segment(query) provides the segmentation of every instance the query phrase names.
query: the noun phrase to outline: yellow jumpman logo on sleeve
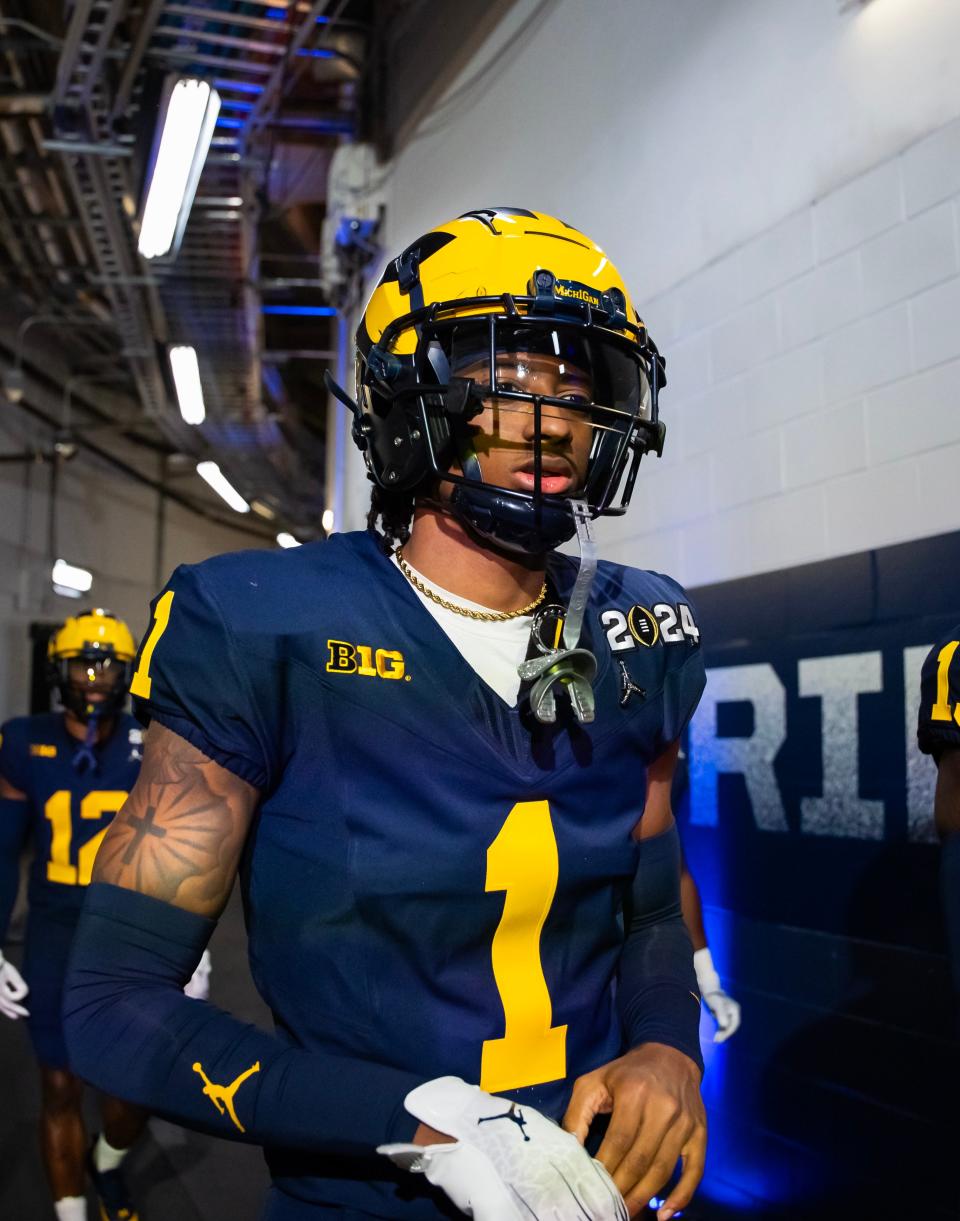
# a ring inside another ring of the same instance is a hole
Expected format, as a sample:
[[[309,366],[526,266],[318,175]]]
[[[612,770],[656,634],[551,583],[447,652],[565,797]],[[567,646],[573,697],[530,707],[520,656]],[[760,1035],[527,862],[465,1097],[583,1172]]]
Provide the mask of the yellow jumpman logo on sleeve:
[[[221,1115],[228,1114],[236,1127],[242,1132],[247,1131],[240,1122],[234,1109],[233,1098],[240,1086],[251,1076],[260,1070],[259,1060],[229,1084],[225,1086],[212,1083],[206,1075],[200,1062],[196,1062],[192,1065],[193,1071],[199,1074],[204,1083],[203,1094],[207,1096]]]

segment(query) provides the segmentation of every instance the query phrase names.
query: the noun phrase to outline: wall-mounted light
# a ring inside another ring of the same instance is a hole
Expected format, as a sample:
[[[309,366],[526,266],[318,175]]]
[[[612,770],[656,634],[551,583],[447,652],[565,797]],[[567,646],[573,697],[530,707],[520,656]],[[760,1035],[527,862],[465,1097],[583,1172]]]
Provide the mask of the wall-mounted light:
[[[222,473],[217,463],[213,461],[200,461],[196,467],[196,471],[208,484],[231,508],[240,513],[246,513],[250,511],[250,506]]]
[[[335,517],[333,509],[327,507],[322,514],[321,522],[324,532],[328,534],[333,531],[335,523]]]
[[[54,592],[62,596],[77,598],[90,591],[93,583],[93,575],[89,570],[70,564],[58,557],[53,566],[51,575]]]
[[[220,96],[205,80],[169,78],[164,90],[154,154],[142,216],[138,241],[138,252],[149,259],[175,254],[180,244],[220,109]]]
[[[179,345],[170,348],[168,356],[180,412],[185,423],[192,425],[200,425],[205,420],[205,407],[196,352],[191,345]]]
[[[290,532],[281,532],[276,535],[276,540],[281,548],[288,549],[300,546],[300,542]]]

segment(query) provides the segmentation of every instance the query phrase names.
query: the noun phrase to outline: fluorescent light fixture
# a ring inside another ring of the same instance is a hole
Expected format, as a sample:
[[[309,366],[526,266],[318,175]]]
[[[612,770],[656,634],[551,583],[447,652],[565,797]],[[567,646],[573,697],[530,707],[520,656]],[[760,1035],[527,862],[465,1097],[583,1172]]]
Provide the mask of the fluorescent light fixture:
[[[275,520],[276,514],[270,506],[259,500],[254,499],[250,501],[250,506],[254,513],[263,518],[270,521]]]
[[[290,532],[281,532],[276,535],[276,540],[281,548],[288,549],[300,546],[300,542]]]
[[[91,589],[93,582],[93,575],[89,570],[69,564],[60,557],[54,563],[51,574],[55,591],[71,597],[79,597]]]
[[[217,463],[213,461],[200,461],[196,467],[196,471],[208,484],[231,508],[240,513],[249,512],[250,506],[229,482],[222,473]]]
[[[323,511],[321,522],[323,530],[328,534],[333,531],[335,521],[333,509],[328,508]]]
[[[181,415],[185,423],[192,425],[200,425],[205,420],[205,408],[196,352],[191,345],[179,345],[170,348],[168,355]]]
[[[166,106],[162,110],[155,156],[143,211],[137,249],[145,258],[152,259],[175,253],[180,244],[220,109],[220,96],[205,80],[181,79],[172,84],[170,79],[165,90]]]

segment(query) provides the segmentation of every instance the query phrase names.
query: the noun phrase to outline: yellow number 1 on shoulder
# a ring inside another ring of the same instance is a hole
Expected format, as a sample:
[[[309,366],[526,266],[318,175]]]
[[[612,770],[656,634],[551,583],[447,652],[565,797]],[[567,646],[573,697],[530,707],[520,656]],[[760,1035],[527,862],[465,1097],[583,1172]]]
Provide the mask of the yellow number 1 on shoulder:
[[[960,724],[960,701],[952,710],[949,700],[949,672],[951,663],[955,654],[960,646],[960,641],[955,640],[945,644],[938,654],[937,697],[931,712],[931,719],[935,721],[950,721],[954,719]]]
[[[504,1011],[505,1037],[486,1041],[482,1045],[480,1088],[493,1093],[559,1079],[566,1075],[566,1026],[552,1026],[552,1004],[544,974],[540,952],[540,936],[556,891],[559,873],[558,851],[548,801],[542,800],[516,803],[487,852],[486,891],[506,891],[503,914],[492,942],[492,968]]]
[[[132,679],[130,689],[132,695],[146,699],[150,697],[152,681],[148,673],[154,650],[168,624],[172,602],[174,598],[174,590],[168,590],[157,602],[154,612],[154,623],[142,650],[138,667]]]

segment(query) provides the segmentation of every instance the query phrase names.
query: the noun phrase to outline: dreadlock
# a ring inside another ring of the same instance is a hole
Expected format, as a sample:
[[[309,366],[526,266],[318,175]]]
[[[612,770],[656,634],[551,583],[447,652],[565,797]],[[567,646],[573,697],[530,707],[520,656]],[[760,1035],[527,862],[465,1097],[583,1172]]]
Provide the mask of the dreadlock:
[[[367,518],[367,526],[375,535],[381,550],[388,555],[409,540],[414,510],[415,490],[387,490],[374,483],[371,495],[371,503]]]

